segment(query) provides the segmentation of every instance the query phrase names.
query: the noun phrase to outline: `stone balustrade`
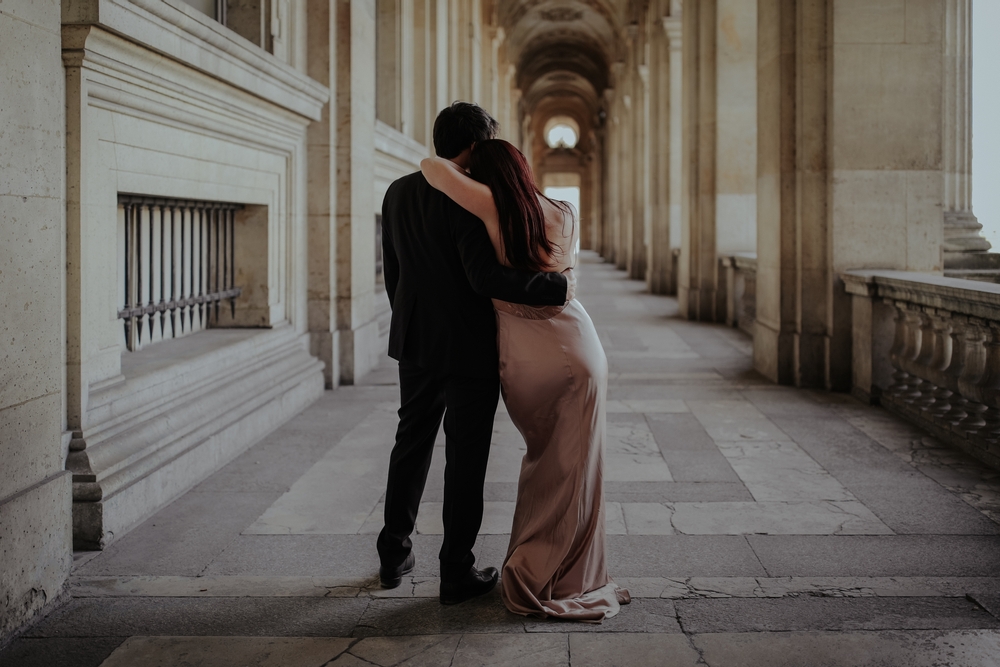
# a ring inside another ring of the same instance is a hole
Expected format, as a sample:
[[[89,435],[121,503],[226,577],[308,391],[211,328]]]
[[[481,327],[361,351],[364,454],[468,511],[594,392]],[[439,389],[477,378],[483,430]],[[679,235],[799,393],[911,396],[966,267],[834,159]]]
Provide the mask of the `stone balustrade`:
[[[892,271],[848,271],[841,276],[852,301],[853,354],[852,359],[853,392],[857,397],[880,404],[994,467],[1000,468],[1000,285],[920,273]]]

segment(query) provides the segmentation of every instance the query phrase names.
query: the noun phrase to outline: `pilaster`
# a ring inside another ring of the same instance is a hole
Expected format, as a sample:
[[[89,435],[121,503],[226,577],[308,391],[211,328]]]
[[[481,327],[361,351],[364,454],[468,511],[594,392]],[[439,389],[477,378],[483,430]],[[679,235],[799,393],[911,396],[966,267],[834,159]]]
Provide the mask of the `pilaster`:
[[[336,241],[337,329],[339,333],[340,380],[342,384],[353,384],[375,366],[382,355],[375,310],[375,204],[373,200],[375,112],[375,0],[339,0],[336,5],[336,195]]]

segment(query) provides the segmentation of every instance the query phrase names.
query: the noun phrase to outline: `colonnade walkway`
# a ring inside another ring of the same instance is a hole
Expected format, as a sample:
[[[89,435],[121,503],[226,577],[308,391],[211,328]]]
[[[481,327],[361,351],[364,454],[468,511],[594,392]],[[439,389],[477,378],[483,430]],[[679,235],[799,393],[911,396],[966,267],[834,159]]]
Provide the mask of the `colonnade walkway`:
[[[529,619],[507,613],[497,593],[452,608],[436,600],[443,449],[437,451],[414,538],[417,568],[397,591],[378,589],[375,544],[398,397],[394,365],[388,360],[361,385],[329,392],[309,409],[101,553],[77,553],[68,601],[0,654],[0,665],[152,666],[489,665],[629,665],[1000,665],[1000,476],[887,413],[842,395],[772,386],[752,371],[750,340],[737,330],[680,320],[673,299],[644,294],[644,286],[589,254],[582,264],[579,295],[598,327],[611,366],[605,484],[610,571],[632,594],[634,602],[601,626]],[[486,491],[487,511],[477,551],[480,566],[501,564],[506,549],[523,443],[500,406]]]

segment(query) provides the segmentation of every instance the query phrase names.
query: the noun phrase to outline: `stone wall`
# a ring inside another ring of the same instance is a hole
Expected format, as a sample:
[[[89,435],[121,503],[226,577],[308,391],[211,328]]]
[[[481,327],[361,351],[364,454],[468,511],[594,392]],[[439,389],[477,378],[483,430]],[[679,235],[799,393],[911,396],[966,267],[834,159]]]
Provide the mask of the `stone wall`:
[[[0,125],[0,283],[4,291],[0,306],[0,500],[0,642],[60,595],[71,564],[70,478],[63,468],[66,447],[64,373],[65,349],[64,291],[65,185],[65,128],[63,72],[60,50],[60,1],[52,0],[0,4],[0,57],[3,95]]]

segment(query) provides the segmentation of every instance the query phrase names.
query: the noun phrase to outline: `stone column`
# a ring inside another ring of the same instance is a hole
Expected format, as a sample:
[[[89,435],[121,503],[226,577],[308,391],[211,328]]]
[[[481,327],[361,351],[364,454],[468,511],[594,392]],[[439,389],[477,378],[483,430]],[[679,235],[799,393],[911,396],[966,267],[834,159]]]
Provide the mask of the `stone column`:
[[[335,388],[340,383],[339,353],[340,347],[336,313],[336,294],[337,290],[335,266],[337,259],[336,236],[334,217],[336,198],[334,179],[336,169],[333,151],[335,131],[331,116],[336,103],[335,92],[331,75],[336,69],[333,38],[335,11],[328,0],[309,0],[307,7],[308,50],[307,73],[312,79],[331,87],[331,101],[324,106],[322,120],[310,124],[307,131],[308,169],[308,269],[307,312],[310,341],[310,353],[325,363],[324,376],[326,389]]]
[[[0,54],[5,82],[0,125],[0,252],[0,282],[4,287],[0,308],[3,336],[0,348],[3,381],[0,396],[0,546],[3,573],[0,577],[0,644],[59,597],[72,566],[71,479],[63,467],[70,434],[66,429],[66,369],[67,239],[66,162],[67,148],[66,77],[61,56],[61,3],[18,2],[0,4]],[[75,291],[85,289],[78,279]]]
[[[645,41],[640,34],[636,41],[635,50],[637,62],[633,76],[633,117],[631,144],[632,180],[631,187],[632,205],[631,240],[628,269],[629,277],[635,280],[646,280],[647,258],[651,218],[649,194],[650,160],[649,111],[649,100],[648,89],[649,71],[648,66],[644,63]]]
[[[618,181],[616,185],[618,193],[618,218],[615,261],[617,269],[628,270],[632,246],[633,184],[634,149],[632,132],[636,110],[635,100],[633,95],[634,79],[634,36],[627,33],[627,59],[622,72],[622,85],[619,92],[621,99],[618,128],[617,154],[618,168]]]
[[[675,161],[679,167],[680,131],[680,114],[679,95],[672,97],[673,89],[680,87],[680,20],[678,16],[657,17],[656,33],[651,36],[651,105],[650,109],[651,129],[650,141],[653,145],[652,168],[653,179],[650,188],[652,213],[649,245],[647,249],[648,264],[647,285],[653,294],[675,294],[677,286],[673,284],[673,247],[680,239],[672,235],[672,211],[679,195],[679,168],[674,169]],[[673,56],[676,61],[678,71],[675,79],[672,72]],[[678,136],[673,138],[675,128]],[[676,181],[676,190],[672,187]],[[676,119],[677,127],[673,127]]]
[[[683,52],[684,84],[683,97],[683,164],[682,235],[678,298],[681,316],[693,320],[714,321],[716,317],[717,268],[715,215],[716,209],[716,145],[717,85],[716,68],[717,0],[703,0],[685,6],[683,14],[684,37]]]
[[[757,48],[757,6],[744,0],[717,0],[717,120],[715,198],[716,251],[719,256],[731,256],[737,253],[755,253],[757,241],[756,226],[757,110],[756,106]],[[721,275],[717,280],[717,320],[722,321],[727,308],[727,281]]]
[[[375,0],[339,0],[336,4],[336,213],[337,325],[340,341],[340,378],[342,384],[352,384],[376,365],[384,352],[381,347],[375,315],[375,231],[373,194],[375,95],[374,48]]]
[[[829,28],[826,3],[795,0],[759,0],[758,81],[757,239],[756,324],[754,338],[754,368],[775,382],[802,385],[822,385],[825,371],[823,342],[816,327],[818,317],[825,326],[831,295],[825,265],[827,253],[827,123],[826,116],[828,88],[827,61]]]
[[[942,120],[943,127],[942,146],[944,165],[944,260],[946,265],[963,265],[969,261],[968,253],[980,253],[991,249],[991,244],[980,235],[982,227],[972,210],[971,190],[972,186],[971,162],[972,158],[971,79],[971,28],[972,0],[944,0],[943,51]]]
[[[603,152],[605,166],[604,171],[605,194],[604,205],[604,229],[602,256],[606,262],[617,263],[618,239],[618,231],[620,215],[619,200],[620,196],[619,183],[620,160],[619,151],[621,103],[619,87],[621,82],[622,63],[615,63],[611,65],[612,75],[612,87],[604,91],[605,107],[608,111],[606,123],[606,139]]]

